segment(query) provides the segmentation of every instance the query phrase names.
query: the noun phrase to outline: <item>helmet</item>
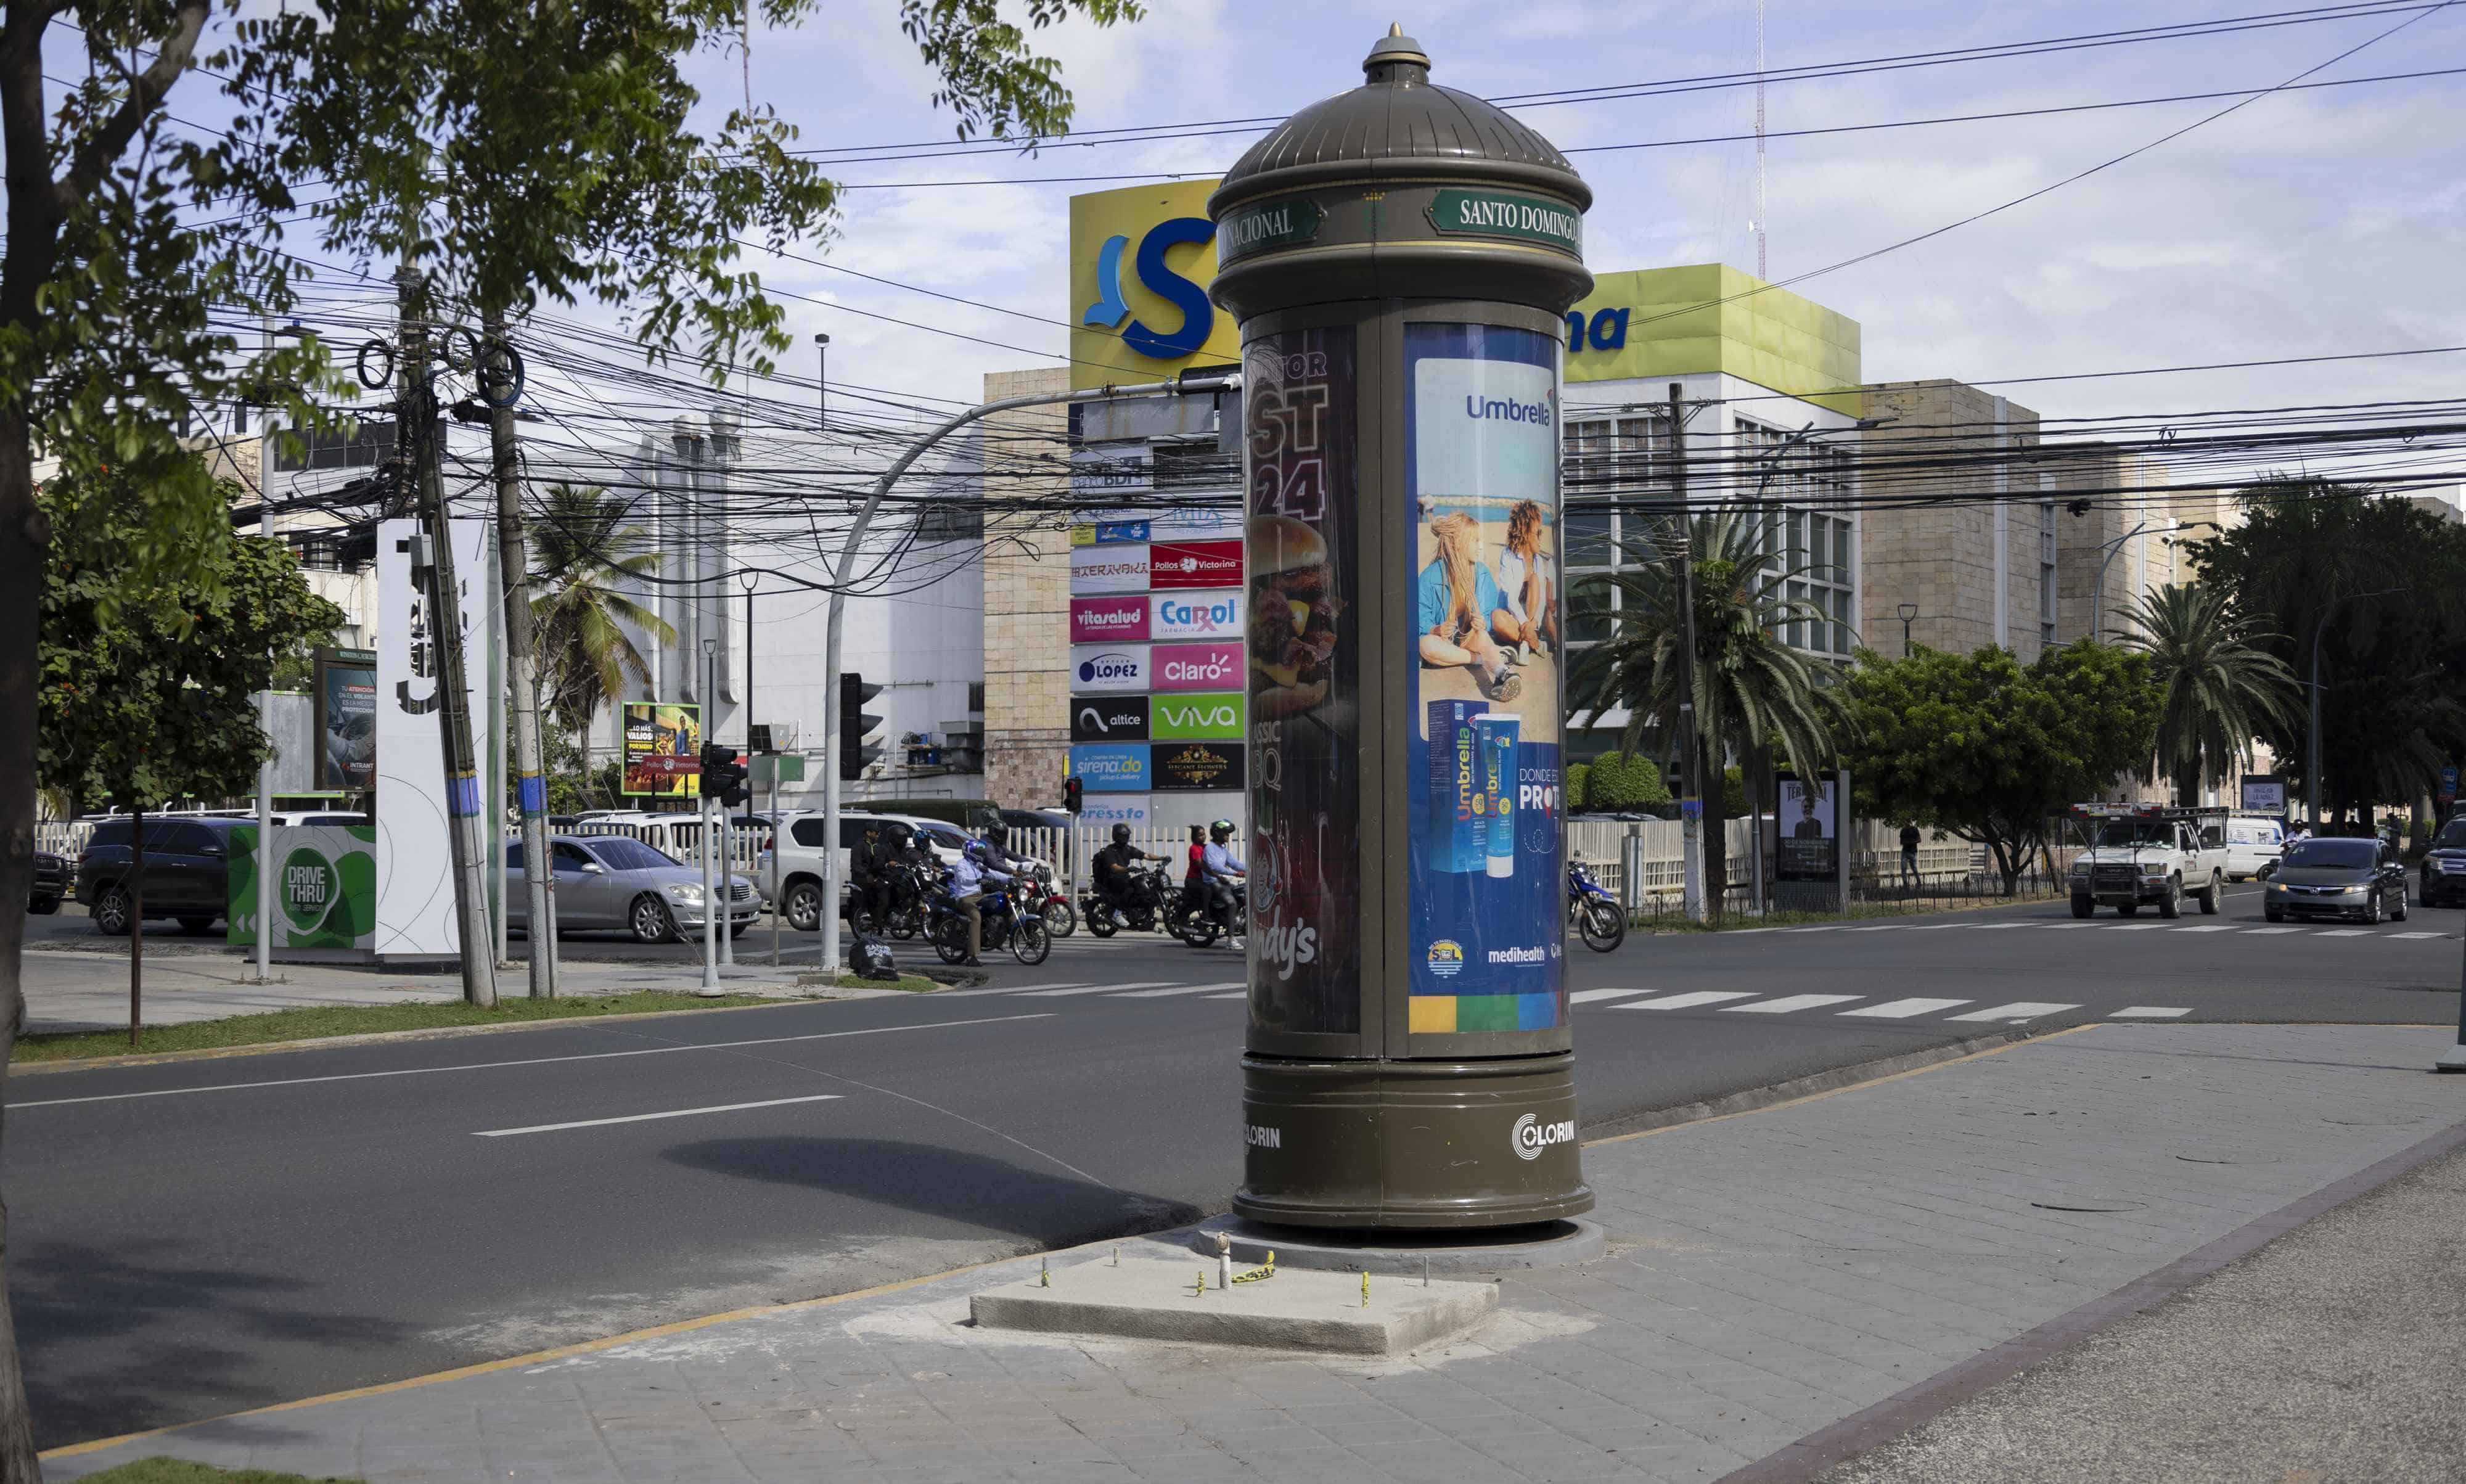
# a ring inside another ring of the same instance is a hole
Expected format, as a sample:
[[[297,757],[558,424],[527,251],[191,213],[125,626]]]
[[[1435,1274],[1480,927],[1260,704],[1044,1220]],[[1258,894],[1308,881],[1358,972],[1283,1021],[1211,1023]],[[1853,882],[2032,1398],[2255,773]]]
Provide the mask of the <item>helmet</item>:
[[[1210,836],[1219,842],[1229,839],[1235,831],[1235,826],[1229,820],[1220,819],[1211,822],[1208,828]]]
[[[894,821],[887,823],[886,832],[892,843],[904,848],[911,843],[913,838],[912,828],[904,822]]]
[[[1006,844],[1008,831],[1006,825],[998,819],[986,825],[983,833],[986,840],[998,846]]]
[[[965,844],[962,853],[968,859],[974,861],[982,861],[986,855],[984,842],[970,839]]]
[[[1118,845],[1130,843],[1132,832],[1129,824],[1116,822],[1111,828],[1110,837],[1113,843]]]

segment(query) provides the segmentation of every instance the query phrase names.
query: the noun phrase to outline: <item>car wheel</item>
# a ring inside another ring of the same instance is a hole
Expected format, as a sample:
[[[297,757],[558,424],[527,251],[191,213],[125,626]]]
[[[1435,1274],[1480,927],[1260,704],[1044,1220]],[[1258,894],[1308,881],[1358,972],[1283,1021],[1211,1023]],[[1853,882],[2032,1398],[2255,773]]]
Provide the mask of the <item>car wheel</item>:
[[[2076,919],[2086,919],[2094,916],[2095,903],[2090,896],[2074,895],[2071,899],[2071,913]]]
[[[2384,920],[2384,913],[2382,893],[2375,889],[2368,896],[2363,919],[2366,925],[2377,926]]]
[[[62,899],[56,896],[31,899],[28,910],[34,915],[47,915],[56,913],[58,910]]]
[[[2399,888],[2396,904],[2391,914],[2393,921],[2400,923],[2408,921],[2410,907],[2406,888],[2402,884]]]
[[[647,893],[636,899],[629,912],[629,926],[636,941],[646,944],[654,944],[682,939],[667,906],[656,896]]]
[[[183,916],[177,920],[184,933],[192,935],[200,935],[210,931],[217,919],[211,917]]]
[[[2222,904],[2224,880],[2220,873],[2213,871],[2208,888],[2199,898],[2200,911],[2205,915],[2215,915],[2220,911]]]
[[[97,931],[104,935],[121,936],[129,933],[132,905],[128,894],[123,888],[114,885],[105,888],[99,893],[91,911],[91,916]]]
[[[822,895],[818,886],[811,882],[799,882],[789,889],[786,896],[786,914],[790,926],[797,932],[811,933],[818,930],[822,912]]]
[[[2167,920],[2180,919],[2184,893],[2181,877],[2170,877],[2163,894],[2157,904],[2160,916]]]

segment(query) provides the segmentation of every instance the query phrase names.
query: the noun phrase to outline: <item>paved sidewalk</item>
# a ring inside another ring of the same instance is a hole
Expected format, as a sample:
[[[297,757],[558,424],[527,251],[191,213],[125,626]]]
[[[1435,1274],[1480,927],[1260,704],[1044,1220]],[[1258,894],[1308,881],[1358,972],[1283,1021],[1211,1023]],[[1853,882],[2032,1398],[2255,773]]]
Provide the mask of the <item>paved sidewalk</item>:
[[[459,970],[400,975],[348,966],[275,964],[275,984],[253,985],[254,960],[235,955],[196,951],[192,944],[187,952],[146,955],[143,970],[143,1012],[146,1024],[155,1025],[317,1005],[361,1005],[460,1000]],[[36,1033],[124,1027],[127,1023],[129,965],[125,954],[29,950],[21,958],[30,1031]],[[624,994],[644,990],[693,991],[701,982],[698,963],[661,966],[570,961],[559,965],[558,992],[574,996]],[[742,965],[719,971],[729,993],[792,996],[818,992],[796,988],[797,969]],[[520,963],[498,971],[499,994],[507,998],[527,994],[526,971]]]
[[[801,1305],[447,1380],[213,1422],[47,1463],[47,1478],[67,1479],[147,1453],[375,1480],[1714,1480],[2182,1257],[2195,1248],[2466,1120],[2466,1082],[2425,1071],[2451,1033],[2402,1026],[2103,1025],[1793,1105],[1590,1146],[1584,1159],[1613,1240],[1609,1256],[1584,1267],[1507,1278],[1499,1315],[1465,1339],[1383,1362],[979,1332],[964,1324],[970,1293],[1035,1271],[1033,1259],[949,1276],[898,1292]]]

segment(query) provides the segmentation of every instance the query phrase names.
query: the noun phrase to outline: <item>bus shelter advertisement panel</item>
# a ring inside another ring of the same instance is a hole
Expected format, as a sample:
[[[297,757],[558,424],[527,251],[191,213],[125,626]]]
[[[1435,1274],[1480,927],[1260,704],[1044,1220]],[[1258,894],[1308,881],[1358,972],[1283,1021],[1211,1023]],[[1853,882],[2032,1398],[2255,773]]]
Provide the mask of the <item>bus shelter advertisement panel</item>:
[[[626,797],[690,798],[699,796],[701,734],[699,704],[625,703],[622,709],[623,732],[622,794]]]
[[[1558,339],[1497,326],[1406,326],[1406,489],[1410,528],[1407,619],[1414,625],[1409,754],[1408,957],[1411,1030],[1414,1034],[1552,1030],[1566,1023],[1562,981],[1560,765]]]
[[[1265,1029],[1310,1034],[1355,1034],[1360,1029],[1359,718],[1359,647],[1343,626],[1357,576],[1356,403],[1356,338],[1350,326],[1255,338],[1244,348],[1248,596],[1245,624],[1249,808],[1254,1023]]]

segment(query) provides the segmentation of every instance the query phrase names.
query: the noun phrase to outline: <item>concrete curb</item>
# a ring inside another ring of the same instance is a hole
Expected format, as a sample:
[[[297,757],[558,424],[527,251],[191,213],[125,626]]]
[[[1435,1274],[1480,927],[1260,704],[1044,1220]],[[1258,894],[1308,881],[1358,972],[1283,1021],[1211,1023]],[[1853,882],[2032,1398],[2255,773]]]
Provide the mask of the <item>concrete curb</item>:
[[[1214,1264],[1138,1260],[1114,1264],[1097,1261],[1052,1270],[1050,1286],[1032,1278],[973,1294],[970,1317],[981,1328],[1371,1356],[1395,1356],[1472,1326],[1496,1309],[1499,1292],[1493,1283],[1361,1282],[1357,1308],[1354,1274],[1283,1270],[1267,1281],[1220,1289]]]

